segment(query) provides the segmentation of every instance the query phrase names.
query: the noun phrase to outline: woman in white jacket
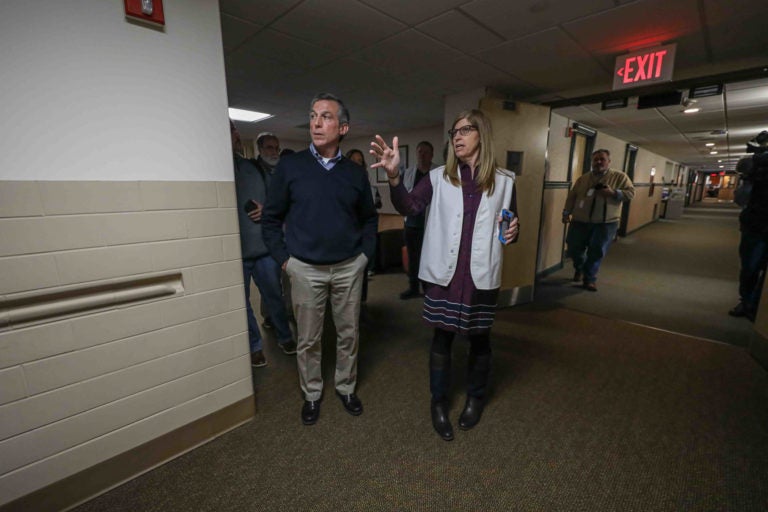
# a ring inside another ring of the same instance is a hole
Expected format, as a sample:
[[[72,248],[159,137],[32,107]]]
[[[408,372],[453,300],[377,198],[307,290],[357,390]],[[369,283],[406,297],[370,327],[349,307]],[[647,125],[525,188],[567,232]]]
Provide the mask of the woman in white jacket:
[[[470,343],[467,398],[459,420],[459,427],[465,430],[473,427],[479,422],[483,409],[491,363],[490,335],[500,286],[502,246],[517,240],[519,227],[516,215],[502,235],[503,243],[498,238],[501,209],[516,212],[515,203],[514,173],[496,166],[490,121],[479,109],[459,113],[449,133],[450,141],[446,165],[430,171],[429,179],[422,179],[409,194],[400,180],[398,138],[394,137],[391,148],[378,134],[371,144],[371,153],[380,160],[372,168],[383,167],[389,179],[392,201],[398,212],[404,215],[417,215],[427,210],[424,240],[418,278],[425,283],[424,320],[435,329],[430,354],[431,415],[434,429],[445,440],[453,440],[453,429],[448,417],[451,364],[451,345],[456,333],[465,334]]]

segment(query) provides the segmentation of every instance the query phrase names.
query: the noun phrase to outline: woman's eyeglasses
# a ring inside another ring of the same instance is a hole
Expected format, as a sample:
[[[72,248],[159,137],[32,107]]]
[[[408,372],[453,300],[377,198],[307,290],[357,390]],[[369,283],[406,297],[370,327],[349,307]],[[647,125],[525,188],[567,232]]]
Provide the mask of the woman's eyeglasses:
[[[471,131],[478,130],[478,128],[476,125],[466,125],[456,129],[448,130],[448,135],[452,138],[458,133],[464,136],[469,135]]]

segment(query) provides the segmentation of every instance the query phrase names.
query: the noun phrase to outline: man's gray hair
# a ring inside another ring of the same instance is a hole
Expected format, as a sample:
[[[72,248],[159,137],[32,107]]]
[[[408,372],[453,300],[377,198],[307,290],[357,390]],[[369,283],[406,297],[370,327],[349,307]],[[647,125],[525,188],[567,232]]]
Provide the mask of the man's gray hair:
[[[322,100],[335,101],[339,106],[339,110],[338,115],[340,124],[349,124],[350,116],[348,110],[344,104],[341,99],[330,93],[318,93],[312,100],[310,106],[310,110],[314,107],[315,103]]]
[[[257,146],[258,148],[262,148],[264,143],[266,139],[274,139],[278,141],[279,143],[279,138],[274,133],[270,132],[263,132],[259,133],[256,139]]]
[[[604,153],[609,159],[610,157],[610,151],[607,149],[597,149],[592,152],[592,156],[593,156],[599,153]]]

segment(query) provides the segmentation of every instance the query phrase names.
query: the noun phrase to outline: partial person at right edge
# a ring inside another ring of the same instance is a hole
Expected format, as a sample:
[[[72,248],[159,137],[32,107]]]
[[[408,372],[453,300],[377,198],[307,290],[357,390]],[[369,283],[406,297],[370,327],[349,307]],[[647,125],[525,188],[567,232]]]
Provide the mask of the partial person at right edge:
[[[635,190],[630,178],[623,172],[610,169],[610,152],[606,149],[598,149],[592,153],[592,170],[578,178],[568,194],[562,215],[562,222],[566,224],[570,223],[566,240],[568,248],[568,254],[572,259],[575,272],[573,282],[582,281],[584,290],[597,292],[596,280],[600,266],[617,233],[621,216],[621,204],[634,198]]]
[[[514,173],[497,167],[492,139],[490,120],[478,109],[459,113],[449,132],[451,144],[445,166],[436,168],[409,193],[400,179],[398,137],[394,138],[390,148],[378,134],[370,151],[381,160],[371,167],[384,167],[389,179],[391,197],[395,207],[402,215],[417,215],[430,208],[426,220],[419,276],[425,286],[423,318],[434,330],[429,359],[429,368],[431,399],[430,410],[433,428],[444,441],[453,440],[453,428],[449,419],[451,369],[451,346],[456,333],[465,335],[470,343],[467,373],[467,397],[459,419],[459,427],[464,430],[473,428],[480,420],[485,404],[491,366],[490,331],[493,323],[501,282],[503,246],[516,241],[520,226],[516,216],[509,222],[509,226],[500,233],[502,209],[516,212]]]
[[[751,321],[755,321],[768,263],[768,131],[763,131],[747,143],[747,151],[755,155],[742,158],[736,166],[741,175],[742,184],[735,194],[735,200],[743,209],[739,216],[741,237],[739,247],[740,264],[739,285],[740,302],[728,312],[730,316],[745,317]]]
[[[418,277],[421,253],[424,235],[425,213],[417,215],[409,215],[404,217],[404,233],[408,262],[408,270],[409,288],[399,294],[400,299],[404,300],[421,297],[420,288],[420,282]],[[432,144],[427,141],[420,141],[417,146],[417,163],[404,171],[402,178],[403,183],[407,191],[411,192],[421,179],[428,176],[429,172],[436,167],[432,161],[434,152]]]

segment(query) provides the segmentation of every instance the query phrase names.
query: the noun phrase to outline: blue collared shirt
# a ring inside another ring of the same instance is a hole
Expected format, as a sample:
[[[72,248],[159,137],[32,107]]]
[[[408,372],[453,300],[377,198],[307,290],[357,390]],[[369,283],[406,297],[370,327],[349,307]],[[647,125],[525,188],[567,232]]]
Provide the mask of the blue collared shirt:
[[[337,154],[333,157],[329,159],[321,156],[316,149],[313,143],[311,143],[309,148],[311,152],[320,164],[327,170],[331,170],[342,157],[340,149],[337,150]]]

